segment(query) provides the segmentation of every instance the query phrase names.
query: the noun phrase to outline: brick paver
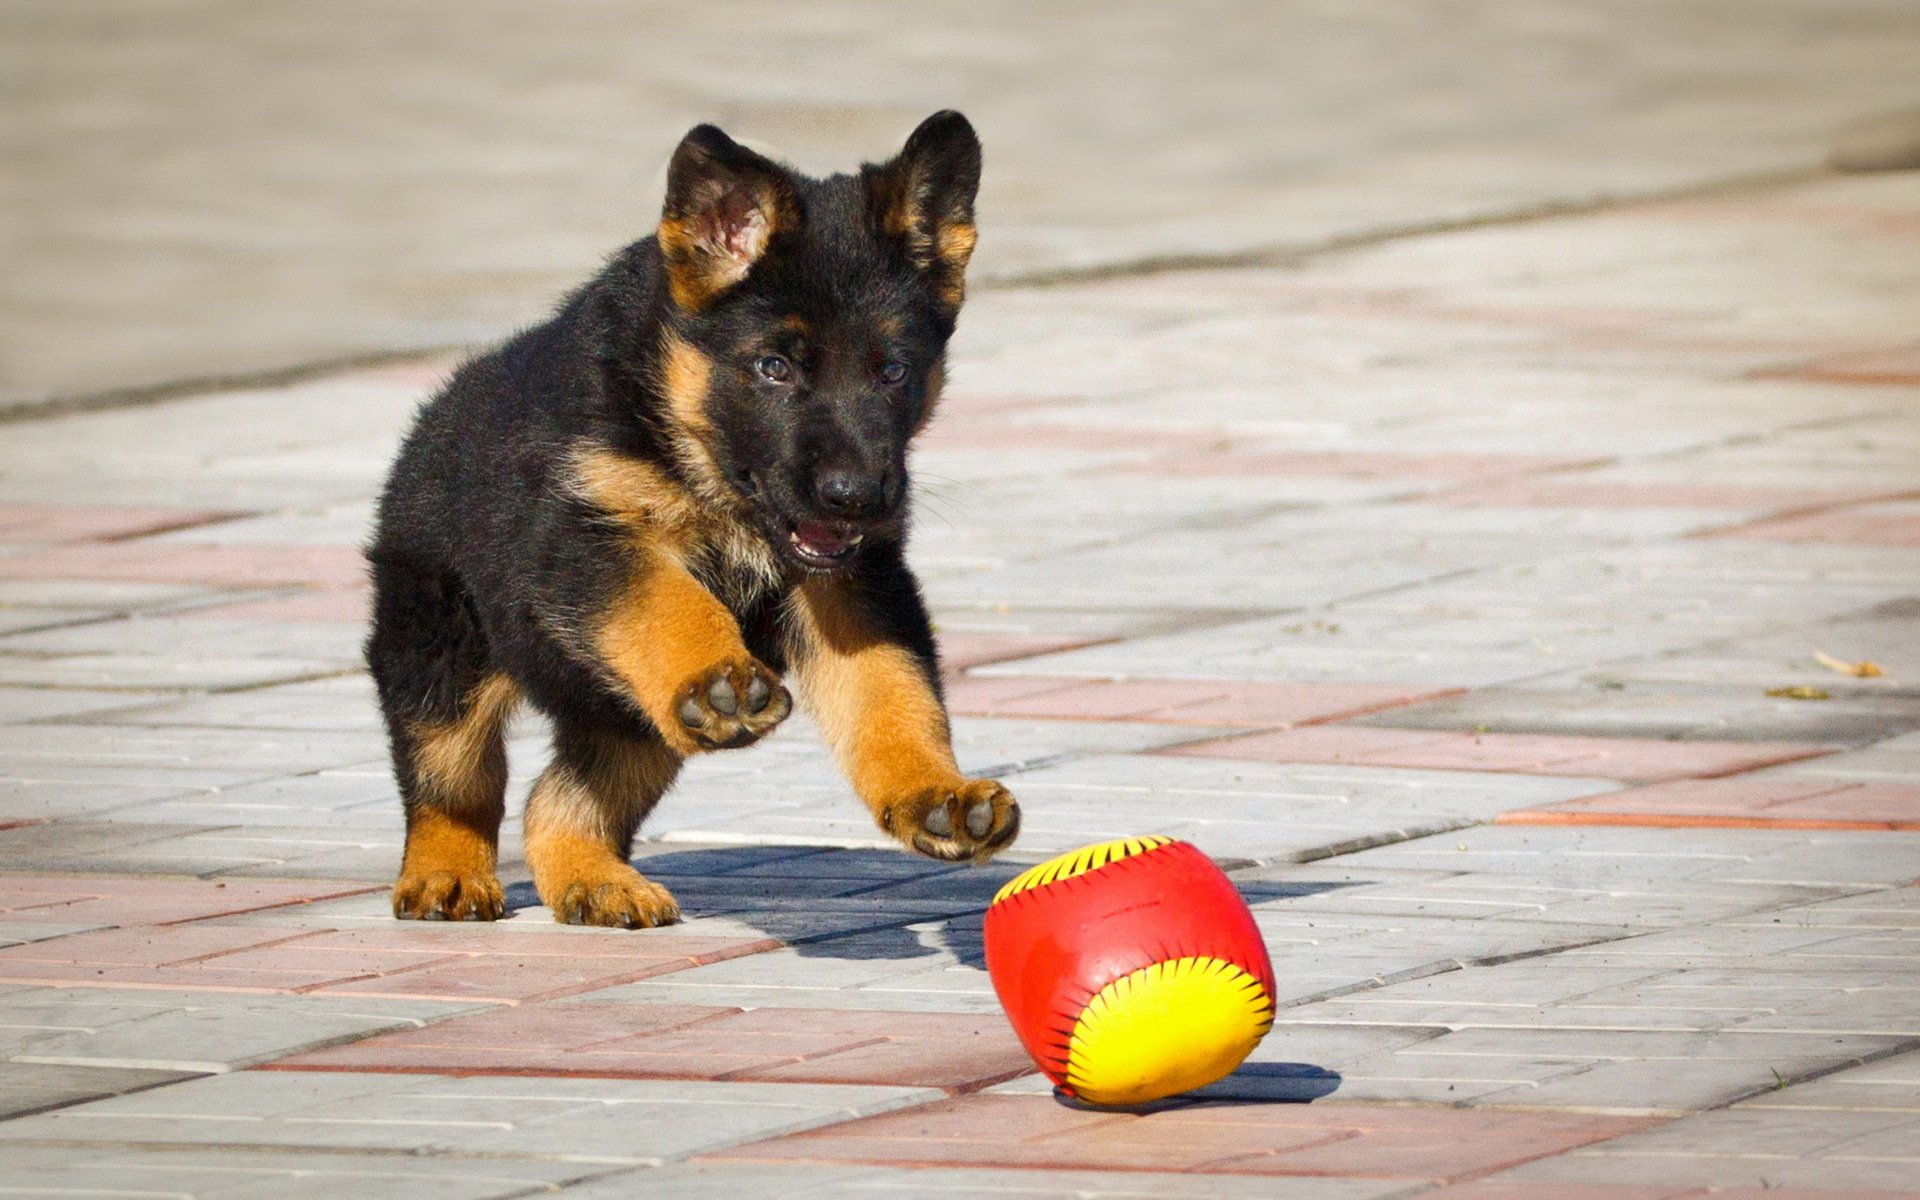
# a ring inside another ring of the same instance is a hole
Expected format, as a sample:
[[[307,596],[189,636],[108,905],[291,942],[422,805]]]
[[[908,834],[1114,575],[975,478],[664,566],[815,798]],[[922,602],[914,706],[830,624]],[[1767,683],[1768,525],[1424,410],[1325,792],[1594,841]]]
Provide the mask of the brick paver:
[[[434,1026],[288,1059],[276,1065],[284,1069],[435,1072],[459,1074],[543,1075],[611,1078],[741,1080],[877,1084],[970,1091],[1031,1070],[1031,1064],[999,1014],[887,1013],[761,1008],[750,1011],[696,1006],[580,1002],[561,1005],[529,1005],[446,1021]]]
[[[1541,809],[1519,810],[1500,816],[1501,824],[1630,825],[1638,826],[1920,831],[1920,785],[1839,781],[1815,778],[1760,777],[1671,782],[1600,796],[1584,797]]]
[[[1170,755],[1299,763],[1349,763],[1417,768],[1493,771],[1647,781],[1725,776],[1833,752],[1833,747],[1808,744],[1658,741],[1649,739],[1576,737],[1493,733],[1444,733],[1343,725],[1324,725],[1184,744],[1158,751]]]
[[[1122,1169],[1233,1174],[1385,1177],[1438,1182],[1483,1173],[1646,1128],[1656,1122],[1633,1118],[1547,1114],[1469,1113],[1449,1110],[1271,1105],[1240,1108],[1176,1108],[1144,1117],[1075,1111],[1041,1097],[977,1096],[931,1105],[722,1152],[721,1157],[776,1163],[789,1160],[934,1166],[957,1165],[1051,1169]]]
[[[1448,689],[1423,690],[1386,684],[1270,684],[1212,680],[1081,680],[1062,678],[968,675],[953,682],[948,688],[951,711],[964,715],[1110,721],[1123,720],[1184,724],[1277,727],[1341,719],[1445,696]]]

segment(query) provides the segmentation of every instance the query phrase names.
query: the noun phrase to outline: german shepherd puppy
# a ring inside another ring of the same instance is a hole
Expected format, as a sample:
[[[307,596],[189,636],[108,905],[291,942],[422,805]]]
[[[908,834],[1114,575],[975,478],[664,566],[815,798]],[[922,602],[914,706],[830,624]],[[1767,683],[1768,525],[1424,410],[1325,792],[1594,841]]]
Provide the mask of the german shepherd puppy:
[[[925,120],[893,161],[816,181],[700,125],[673,154],[658,232],[624,249],[549,320],[463,366],[420,413],[390,473],[370,550],[375,612],[366,651],[386,720],[408,831],[392,907],[399,918],[495,920],[506,910],[495,867],[506,780],[503,723],[523,699],[552,718],[555,752],[525,806],[525,853],[539,894],[561,922],[642,928],[676,920],[676,901],[627,862],[633,836],[689,755],[753,744],[790,714],[790,677],[879,828],[934,859],[982,861],[1014,840],[1020,810],[1000,784],[961,776],[952,751],[933,638],[916,581],[905,564],[908,442],[934,411],[972,249],[981,148],[969,122],[951,110]]]

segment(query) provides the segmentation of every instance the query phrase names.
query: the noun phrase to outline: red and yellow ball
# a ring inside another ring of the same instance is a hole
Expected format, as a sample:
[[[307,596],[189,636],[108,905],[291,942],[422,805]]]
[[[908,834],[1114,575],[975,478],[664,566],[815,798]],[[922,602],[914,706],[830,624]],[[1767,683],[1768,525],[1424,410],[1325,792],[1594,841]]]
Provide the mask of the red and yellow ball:
[[[1015,1031],[1040,1068],[1064,1092],[1087,1103],[1114,1106],[1138,1105],[1203,1086],[1234,1072],[1271,1027],[1275,1007],[1273,969],[1251,913],[1230,880],[1194,845],[1160,836],[1095,844],[1034,867],[1005,884],[986,913],[984,928],[987,969]]]

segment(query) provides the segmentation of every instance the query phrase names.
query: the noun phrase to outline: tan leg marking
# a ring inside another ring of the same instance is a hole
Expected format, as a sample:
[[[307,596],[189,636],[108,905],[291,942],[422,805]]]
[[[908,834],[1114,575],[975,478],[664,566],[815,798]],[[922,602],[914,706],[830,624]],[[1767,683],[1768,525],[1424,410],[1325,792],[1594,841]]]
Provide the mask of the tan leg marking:
[[[505,913],[504,895],[495,875],[498,831],[504,808],[506,766],[503,727],[520,697],[516,688],[503,674],[487,677],[467,697],[465,714],[455,722],[416,726],[409,734],[415,789],[407,814],[407,833],[400,874],[392,894],[396,917],[423,919],[494,920]]]
[[[629,690],[673,750],[683,756],[703,750],[731,748],[752,743],[776,726],[791,711],[790,697],[773,672],[748,653],[733,615],[679,563],[657,554],[640,569],[600,623],[594,649],[611,671]]]
[[[556,761],[536,782],[525,813],[525,853],[538,892],[559,922],[635,928],[670,924],[678,918],[678,907],[670,893],[633,870],[626,858],[634,832],[676,775],[681,759],[661,743],[604,736],[588,739],[576,735],[567,761]]]
[[[881,637],[836,579],[810,579],[796,591],[793,605],[801,635],[796,653],[801,694],[854,787],[882,828],[916,851],[941,859],[983,861],[1011,842],[1018,831],[1019,809],[1012,796],[994,780],[969,780],[960,773],[952,751],[949,719],[924,669],[908,650]]]

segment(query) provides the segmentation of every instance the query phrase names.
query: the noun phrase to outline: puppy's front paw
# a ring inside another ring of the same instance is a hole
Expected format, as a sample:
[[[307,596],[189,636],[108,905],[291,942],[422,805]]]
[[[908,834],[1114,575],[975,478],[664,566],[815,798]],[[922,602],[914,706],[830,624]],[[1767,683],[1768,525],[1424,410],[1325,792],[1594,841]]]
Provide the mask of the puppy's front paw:
[[[491,873],[448,870],[431,870],[403,874],[396,883],[392,896],[393,913],[399,919],[492,921],[504,916],[506,909],[503,888]]]
[[[881,827],[921,854],[941,860],[983,862],[1013,841],[1019,831],[1020,809],[1012,794],[993,780],[964,780],[928,789],[885,807],[878,816]]]
[[[576,879],[565,884],[549,902],[556,921],[567,924],[608,926],[622,928],[644,928],[671,924],[679,919],[679,906],[669,892],[628,867],[621,866],[586,878]]]
[[[778,725],[793,709],[788,691],[770,669],[750,656],[718,665],[682,686],[673,707],[683,737],[692,741],[698,749],[729,749],[752,744]]]

